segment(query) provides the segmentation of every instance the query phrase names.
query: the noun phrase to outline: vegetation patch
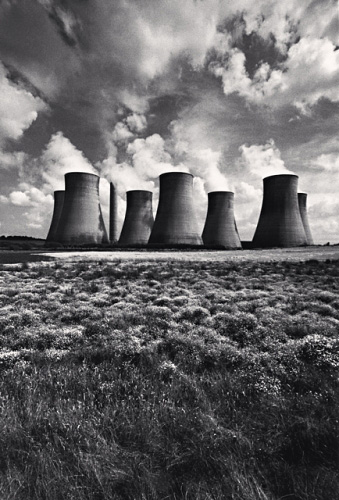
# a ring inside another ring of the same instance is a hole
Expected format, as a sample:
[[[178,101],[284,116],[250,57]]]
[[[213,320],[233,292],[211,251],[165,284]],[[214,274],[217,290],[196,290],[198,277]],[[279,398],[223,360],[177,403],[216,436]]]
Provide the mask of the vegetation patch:
[[[157,499],[318,500],[339,498],[338,456],[339,280],[339,261],[280,262],[131,261],[28,263],[3,267],[0,271],[0,426],[0,497],[6,499],[68,500]]]

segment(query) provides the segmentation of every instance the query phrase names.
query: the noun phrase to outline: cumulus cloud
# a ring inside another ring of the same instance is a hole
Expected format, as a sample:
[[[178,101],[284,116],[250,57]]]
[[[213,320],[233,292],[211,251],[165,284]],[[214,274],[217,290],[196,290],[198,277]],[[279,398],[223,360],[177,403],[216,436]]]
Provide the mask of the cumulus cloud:
[[[53,198],[52,194],[54,190],[62,190],[65,188],[64,183],[64,175],[69,172],[85,172],[99,174],[85,157],[60,131],[53,135],[40,156],[35,160],[30,159],[30,168],[40,174],[35,176],[35,182],[20,182],[18,190],[11,191],[6,198],[8,202],[15,206],[27,207],[29,209],[23,214],[31,228],[40,228],[48,223],[53,206]],[[106,215],[108,211],[109,186],[107,181],[102,181],[103,189],[103,199]],[[21,177],[25,177],[25,172],[21,171]]]
[[[21,188],[21,191],[14,191],[9,194],[9,199],[12,204],[18,206],[37,206],[40,204],[44,204],[46,201],[50,204],[52,200],[52,196],[50,194],[46,195],[39,189],[26,183],[22,183],[18,186]]]
[[[134,113],[139,114],[143,114],[147,112],[149,108],[148,95],[140,95],[136,92],[133,92],[133,89],[122,88],[116,90],[117,94],[117,98],[118,102],[128,109],[129,109]]]
[[[286,102],[286,97],[291,102],[299,106],[315,104],[320,98],[326,98],[334,102],[339,101],[339,53],[331,41],[326,39],[316,39],[308,37],[302,39],[290,48],[286,65],[287,70],[283,75],[284,96],[282,102]]]
[[[225,95],[236,93],[256,104],[264,103],[266,105],[270,103],[277,104],[276,100],[270,99],[285,91],[286,85],[283,81],[283,74],[281,70],[275,70],[271,71],[270,67],[267,63],[263,63],[255,72],[251,79],[245,67],[246,59],[245,54],[238,49],[230,49],[227,60],[224,64],[217,62],[211,62],[209,66],[210,71],[216,76],[221,78]]]
[[[226,5],[221,8],[221,15],[229,18],[233,16],[241,19],[241,26],[238,25],[238,35],[240,30],[243,31],[248,35],[254,32],[266,39],[272,33],[279,47],[283,52],[298,36],[315,36],[321,38],[329,37],[335,44],[338,40],[338,33],[334,27],[338,26],[337,11],[337,4],[336,0],[323,1],[305,0],[286,0],[282,2],[279,0],[259,0],[255,2],[251,0],[239,0],[233,5]]]
[[[327,39],[317,39],[306,37],[291,46],[287,53],[287,58],[281,65],[281,69],[272,69],[269,64],[265,62],[260,65],[251,79],[246,69],[246,58],[244,53],[237,48],[229,50],[226,60],[210,61],[209,68],[214,75],[221,78],[225,95],[237,93],[256,105],[263,104],[274,108],[286,105],[294,105],[304,113],[321,98],[326,98],[334,102],[339,102],[339,53],[333,43]]]
[[[126,124],[122,122],[118,122],[115,126],[113,131],[112,134],[112,139],[114,143],[126,142],[135,136],[133,134],[130,130]]]
[[[0,61],[0,143],[2,143],[7,139],[17,140],[22,136],[25,130],[29,128],[32,123],[36,120],[38,113],[46,109],[45,103],[39,98],[34,96],[29,92],[23,88],[11,82],[7,77],[7,71]]]
[[[147,125],[147,121],[145,116],[141,114],[133,113],[134,114],[130,115],[126,118],[126,122],[129,128],[132,132],[140,133],[141,132],[145,129]]]
[[[315,158],[312,162],[312,166],[318,168],[320,168],[328,172],[332,172],[339,173],[339,152],[334,153],[322,154]]]
[[[26,211],[22,214],[26,220],[26,226],[33,228],[41,228],[44,222],[46,222],[46,215],[52,211],[53,207],[53,197],[49,194],[45,194],[40,189],[25,183],[21,183],[18,188],[22,190],[12,191],[7,198],[8,202],[17,207],[25,207]]]
[[[28,155],[21,151],[9,152],[0,150],[0,168],[5,169],[22,169],[26,161],[27,161]]]
[[[256,202],[261,198],[262,194],[262,190],[254,187],[253,185],[248,183],[244,181],[241,181],[237,183],[235,192],[236,196],[237,203],[242,203],[246,204]]]
[[[29,194],[29,192],[17,191],[12,191],[9,196],[9,200],[13,205],[20,206],[31,206],[31,200]]]

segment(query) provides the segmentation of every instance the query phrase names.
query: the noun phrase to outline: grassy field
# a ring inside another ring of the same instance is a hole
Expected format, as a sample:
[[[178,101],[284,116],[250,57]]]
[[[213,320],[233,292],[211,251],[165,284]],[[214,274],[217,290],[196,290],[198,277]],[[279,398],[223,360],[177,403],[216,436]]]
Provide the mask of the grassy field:
[[[253,260],[169,258],[160,260],[107,259],[99,254],[94,261],[72,262],[68,259],[49,262],[2,265],[0,272],[0,371],[0,498],[27,500],[175,499],[298,500],[331,500],[339,497],[338,453],[339,283],[339,261],[318,259],[271,262],[267,259]]]

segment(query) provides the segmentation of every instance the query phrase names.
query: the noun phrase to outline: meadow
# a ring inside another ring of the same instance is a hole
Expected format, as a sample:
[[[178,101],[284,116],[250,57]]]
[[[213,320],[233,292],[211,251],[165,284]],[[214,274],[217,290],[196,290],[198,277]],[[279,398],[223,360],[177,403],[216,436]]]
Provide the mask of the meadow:
[[[27,262],[0,266],[0,495],[1,499],[68,500],[154,499],[223,500],[327,500],[339,498],[338,452],[339,284],[339,260],[270,261],[211,259],[138,259],[100,260],[100,254],[93,260],[71,261],[67,258],[53,262]]]

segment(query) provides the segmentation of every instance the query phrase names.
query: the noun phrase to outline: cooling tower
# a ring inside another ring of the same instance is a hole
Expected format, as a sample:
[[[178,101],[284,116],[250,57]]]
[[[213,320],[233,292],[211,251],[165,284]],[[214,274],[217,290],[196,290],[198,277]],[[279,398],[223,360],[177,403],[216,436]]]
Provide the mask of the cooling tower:
[[[117,216],[117,196],[115,187],[113,183],[111,181],[110,186],[110,208],[109,231],[109,235],[110,243],[116,243],[118,240]]]
[[[95,244],[108,243],[108,239],[102,215],[99,198],[99,177],[95,174],[74,172],[65,174],[65,194],[63,207],[59,222],[57,234],[58,241],[65,244],[73,244],[77,245],[86,244]]]
[[[152,207],[152,192],[143,190],[133,190],[126,193],[127,198],[126,213],[124,222],[119,241],[119,245],[127,246],[142,245],[146,245],[148,242],[154,222]]]
[[[308,245],[313,245],[314,243],[309,224],[307,210],[307,194],[305,193],[298,193],[298,200],[300,213],[304,228]]]
[[[258,224],[253,239],[253,247],[261,248],[274,247],[292,247],[305,245],[307,241],[299,209],[297,192],[298,176],[287,174],[277,175],[264,178],[263,183],[264,183],[263,202]]]
[[[202,240],[197,229],[193,200],[193,175],[188,173],[183,173],[171,172],[160,175],[160,186],[159,203],[153,229],[148,243],[153,246],[161,245],[202,245]]]
[[[54,207],[52,219],[48,234],[46,238],[46,242],[57,242],[57,231],[58,225],[62,210],[64,201],[64,197],[65,191],[59,190],[61,191],[54,191]]]
[[[208,209],[204,229],[202,235],[204,245],[213,246],[221,246],[225,248],[234,249],[241,248],[241,244],[235,221],[234,212],[234,193],[225,191],[216,191],[208,193]]]

